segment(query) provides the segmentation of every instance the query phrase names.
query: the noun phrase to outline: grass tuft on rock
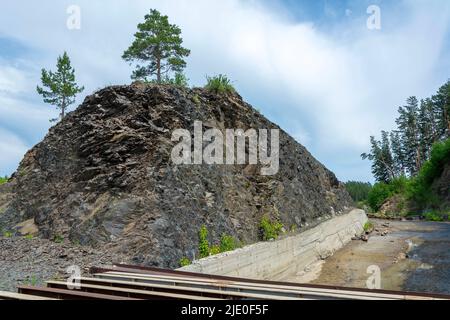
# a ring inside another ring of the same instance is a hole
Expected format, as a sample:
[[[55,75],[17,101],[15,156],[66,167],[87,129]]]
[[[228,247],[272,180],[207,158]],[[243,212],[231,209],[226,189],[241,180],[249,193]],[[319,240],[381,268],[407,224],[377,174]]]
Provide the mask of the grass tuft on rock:
[[[232,84],[230,78],[229,80],[227,76],[220,74],[219,75],[211,77],[207,76],[207,84],[205,85],[205,89],[218,94],[231,93],[237,92],[236,91]]]

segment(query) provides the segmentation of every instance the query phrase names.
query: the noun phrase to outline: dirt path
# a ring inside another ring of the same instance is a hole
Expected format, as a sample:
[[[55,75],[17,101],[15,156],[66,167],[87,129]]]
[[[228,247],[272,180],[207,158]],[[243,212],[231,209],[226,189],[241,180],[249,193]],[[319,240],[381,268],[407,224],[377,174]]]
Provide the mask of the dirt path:
[[[373,232],[367,242],[361,241],[353,241],[322,263],[316,277],[311,283],[356,287],[367,287],[366,281],[372,274],[368,272],[369,266],[378,266],[381,272],[381,289],[450,293],[450,223],[442,223],[406,221],[407,222],[374,220],[375,228],[379,232]],[[384,231],[388,231],[386,235],[382,235]]]

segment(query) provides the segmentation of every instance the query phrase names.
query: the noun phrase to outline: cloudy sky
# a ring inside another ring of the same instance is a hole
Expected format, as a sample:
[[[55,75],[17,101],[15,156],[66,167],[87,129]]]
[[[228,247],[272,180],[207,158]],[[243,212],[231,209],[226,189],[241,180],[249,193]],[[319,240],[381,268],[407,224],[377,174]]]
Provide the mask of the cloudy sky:
[[[131,67],[121,59],[122,53],[130,44],[137,25],[150,8],[156,8],[182,28],[184,43],[191,51],[186,72],[194,86],[204,85],[206,75],[225,73],[230,77],[243,97],[308,148],[312,154],[345,181],[349,179],[371,181],[370,164],[361,160],[359,155],[368,150],[368,137],[393,128],[397,109],[408,96],[416,95],[420,98],[430,96],[450,77],[450,0],[367,1],[363,0],[225,0],[118,0],[102,1],[80,0],[45,0],[35,1],[15,0],[1,3],[0,18],[0,175],[9,175],[14,171],[25,152],[44,137],[50,125],[49,119],[57,117],[58,113],[53,107],[44,104],[35,91],[41,68],[54,68],[57,56],[65,50],[70,54],[79,82],[87,88],[78,100],[106,85],[130,83]],[[81,9],[81,29],[73,30],[67,29],[67,8],[75,4]],[[367,28],[368,7],[372,5],[379,6],[381,15],[381,29]]]

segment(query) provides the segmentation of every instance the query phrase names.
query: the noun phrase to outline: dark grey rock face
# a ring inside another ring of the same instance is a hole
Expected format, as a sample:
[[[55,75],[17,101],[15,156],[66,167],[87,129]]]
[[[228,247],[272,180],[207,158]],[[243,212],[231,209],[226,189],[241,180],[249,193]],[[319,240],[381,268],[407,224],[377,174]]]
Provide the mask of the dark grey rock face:
[[[218,241],[222,233],[233,235],[244,243],[258,241],[258,225],[264,214],[280,220],[287,229],[295,226],[299,230],[331,215],[342,213],[352,206],[351,199],[334,174],[313,158],[307,150],[280,129],[280,168],[275,176],[263,176],[259,174],[259,165],[173,165],[170,156],[174,144],[171,140],[173,129],[183,128],[193,132],[194,120],[202,121],[205,127],[244,129],[274,129],[278,128],[242,100],[237,94],[217,95],[201,89],[185,90],[167,86],[147,85],[136,83],[130,86],[108,87],[86,98],[82,105],[51,129],[43,141],[28,151],[8,186],[0,190],[0,226],[10,228],[20,222],[33,218],[41,236],[47,238],[62,235],[80,243],[101,247],[127,254],[134,262],[166,267],[176,267],[181,256],[190,256],[197,247],[197,233],[203,223],[208,227],[211,242]]]

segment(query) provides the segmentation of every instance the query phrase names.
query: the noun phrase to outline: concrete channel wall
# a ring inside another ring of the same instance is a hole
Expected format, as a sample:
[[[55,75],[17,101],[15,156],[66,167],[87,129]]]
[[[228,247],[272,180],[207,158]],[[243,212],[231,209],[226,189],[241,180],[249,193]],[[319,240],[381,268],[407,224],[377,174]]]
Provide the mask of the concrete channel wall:
[[[178,270],[220,275],[272,280],[282,280],[302,272],[319,261],[328,257],[349,242],[351,238],[362,233],[364,224],[369,220],[363,210],[356,209],[347,214],[336,216],[304,232],[274,241],[260,242],[232,251],[194,261],[191,265],[178,269]]]

